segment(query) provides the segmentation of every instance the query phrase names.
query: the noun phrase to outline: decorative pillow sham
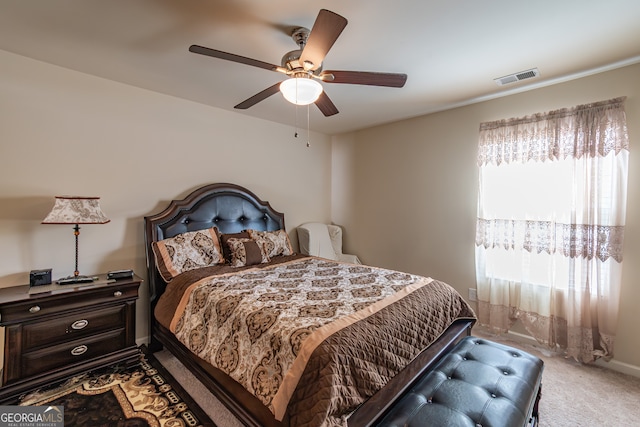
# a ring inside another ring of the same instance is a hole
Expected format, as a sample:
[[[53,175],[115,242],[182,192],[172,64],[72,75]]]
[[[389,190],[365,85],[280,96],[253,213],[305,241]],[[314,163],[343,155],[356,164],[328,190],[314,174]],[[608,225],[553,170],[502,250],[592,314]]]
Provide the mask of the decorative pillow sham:
[[[190,232],[186,232],[167,239],[152,243],[152,247],[158,271],[165,281],[168,282],[177,275],[183,272],[222,263],[224,263],[216,226],[212,228]]]
[[[292,247],[288,236],[285,230],[269,231],[259,231],[251,229],[247,230],[250,236],[253,240],[266,239],[267,249],[267,253],[270,258],[275,256],[284,255],[292,255],[293,253]]]
[[[222,249],[223,254],[226,262],[231,262],[231,251],[228,244],[228,240],[232,238],[241,239],[252,239],[247,231],[240,231],[242,232],[235,233],[223,234],[219,234],[219,237]]]
[[[266,263],[270,261],[269,257],[266,252],[266,241],[262,239],[256,240],[245,238],[229,238],[227,241],[230,251],[231,256],[230,263],[232,267],[238,267],[254,265],[262,263]]]

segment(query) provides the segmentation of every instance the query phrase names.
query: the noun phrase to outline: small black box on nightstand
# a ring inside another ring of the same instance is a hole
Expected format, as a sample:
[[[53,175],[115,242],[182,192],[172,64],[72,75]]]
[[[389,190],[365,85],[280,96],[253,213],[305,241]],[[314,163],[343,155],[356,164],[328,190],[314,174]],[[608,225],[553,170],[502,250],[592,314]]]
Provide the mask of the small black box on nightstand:
[[[126,269],[122,270],[117,270],[109,271],[107,274],[107,279],[113,279],[117,280],[124,279],[128,279],[133,277],[133,270],[129,269]]]
[[[46,285],[51,284],[52,280],[52,269],[42,269],[40,270],[32,270],[30,273],[30,286],[35,286]]]

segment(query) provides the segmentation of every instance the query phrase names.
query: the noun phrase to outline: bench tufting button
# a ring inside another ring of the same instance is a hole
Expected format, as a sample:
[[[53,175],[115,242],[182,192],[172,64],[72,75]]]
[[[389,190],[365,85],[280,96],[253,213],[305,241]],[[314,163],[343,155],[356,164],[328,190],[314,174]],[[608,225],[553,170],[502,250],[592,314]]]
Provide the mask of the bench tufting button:
[[[505,375],[509,375],[509,372],[505,371],[502,373]]]
[[[514,357],[518,357],[521,356],[517,353],[512,353],[512,356]]]
[[[493,392],[491,395],[492,398],[496,398],[497,397]]]

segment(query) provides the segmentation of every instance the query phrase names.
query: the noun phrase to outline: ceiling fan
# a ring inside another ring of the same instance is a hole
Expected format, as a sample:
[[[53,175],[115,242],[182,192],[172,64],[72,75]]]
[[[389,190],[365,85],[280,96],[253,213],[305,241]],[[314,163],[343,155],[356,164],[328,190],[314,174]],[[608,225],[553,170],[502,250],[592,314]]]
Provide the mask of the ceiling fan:
[[[344,17],[325,9],[321,9],[311,30],[302,27],[294,29],[291,36],[300,48],[289,52],[283,56],[280,66],[230,53],[197,45],[190,46],[189,51],[200,54],[286,74],[289,78],[280,83],[277,83],[254,95],[235,106],[236,109],[246,109],[262,101],[280,91],[287,100],[295,104],[302,105],[315,104],[325,116],[331,116],[338,113],[338,110],[326,94],[318,80],[327,83],[340,83],[403,88],[407,78],[406,74],[356,71],[322,70],[323,59],[348,23]]]

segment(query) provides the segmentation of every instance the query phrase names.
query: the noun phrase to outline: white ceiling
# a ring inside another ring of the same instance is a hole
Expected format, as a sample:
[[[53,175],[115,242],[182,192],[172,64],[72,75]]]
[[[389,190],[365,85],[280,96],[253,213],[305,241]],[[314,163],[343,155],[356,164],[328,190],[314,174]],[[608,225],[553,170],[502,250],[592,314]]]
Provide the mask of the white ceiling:
[[[526,2],[515,0],[335,0],[318,2],[277,0],[0,0],[0,49],[81,72],[244,114],[294,126],[296,121],[295,107],[277,94],[247,110],[233,110],[233,106],[284,78],[284,74],[191,53],[187,47],[197,44],[279,65],[284,53],[298,48],[288,34],[294,26],[311,28],[321,7],[348,18],[348,25],[324,60],[324,69],[407,73],[408,79],[404,89],[340,84],[322,84],[341,113],[325,118],[313,104],[310,110],[310,129],[323,133],[334,134],[425,114],[640,61],[640,0],[540,0]],[[537,67],[542,76],[500,88],[492,79]],[[307,107],[298,107],[298,125],[306,127]]]

